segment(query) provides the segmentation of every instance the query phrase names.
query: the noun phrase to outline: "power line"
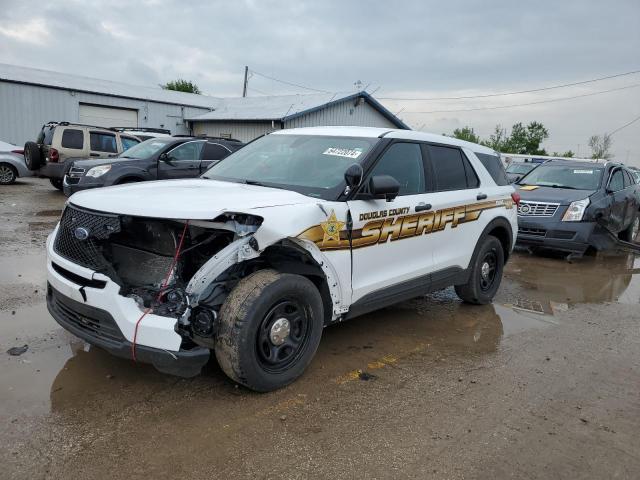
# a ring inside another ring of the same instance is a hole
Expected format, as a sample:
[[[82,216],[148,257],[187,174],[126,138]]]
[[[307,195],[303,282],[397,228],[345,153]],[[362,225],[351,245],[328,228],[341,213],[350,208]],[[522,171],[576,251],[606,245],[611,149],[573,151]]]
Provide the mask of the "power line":
[[[640,83],[631,85],[607,90],[596,92],[554,99],[518,104],[488,107],[484,107],[465,109],[435,110],[436,111],[406,111],[403,113],[416,114],[423,114],[461,112],[481,111],[488,110],[493,110],[518,107],[527,106],[564,101],[579,98],[593,96],[633,88],[640,86]]]
[[[609,134],[609,136],[611,136],[616,133],[625,128],[640,120],[640,116],[636,117],[636,118],[622,126],[618,128]]]
[[[488,94],[468,96],[448,97],[415,98],[389,97],[377,97],[378,99],[383,100],[412,101],[424,101],[447,100],[473,99],[478,98],[483,98],[514,95],[526,93],[531,93],[550,90],[591,83],[614,78],[640,73],[640,69],[632,71],[593,79],[564,84],[519,91],[499,93]]]
[[[274,81],[291,86],[311,91],[315,91],[315,92],[332,94],[336,92],[331,92],[326,90],[318,89],[313,88],[290,82],[269,76],[261,73],[254,70],[251,70],[252,73],[270,80]]]

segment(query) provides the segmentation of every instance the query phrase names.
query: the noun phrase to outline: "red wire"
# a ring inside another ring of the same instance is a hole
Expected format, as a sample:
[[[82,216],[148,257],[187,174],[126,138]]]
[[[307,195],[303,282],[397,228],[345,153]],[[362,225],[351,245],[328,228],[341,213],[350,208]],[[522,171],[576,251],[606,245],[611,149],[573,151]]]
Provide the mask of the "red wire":
[[[190,220],[186,220],[182,234],[179,243],[175,252],[173,260],[169,270],[162,284],[156,300],[159,301],[165,288],[166,288],[170,277],[178,261],[188,226]],[[147,308],[136,322],[133,341],[131,349],[132,351],[132,358],[134,362],[137,361],[136,356],[136,344],[138,329],[140,323],[145,316],[153,309]]]

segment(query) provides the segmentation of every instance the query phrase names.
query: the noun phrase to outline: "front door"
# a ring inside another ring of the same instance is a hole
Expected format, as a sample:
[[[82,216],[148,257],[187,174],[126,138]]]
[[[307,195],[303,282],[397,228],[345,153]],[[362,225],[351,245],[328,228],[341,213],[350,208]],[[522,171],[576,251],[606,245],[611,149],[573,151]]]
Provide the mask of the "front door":
[[[352,230],[352,302],[356,302],[366,296],[379,293],[384,296],[386,287],[398,286],[411,279],[428,283],[433,261],[432,253],[434,248],[432,236],[423,234],[432,227],[433,217],[429,215],[431,207],[427,202],[425,169],[420,143],[398,142],[390,145],[382,155],[365,181],[365,185],[370,177],[376,175],[391,175],[401,184],[399,194],[394,200],[389,202],[383,199],[355,199],[348,202],[353,225]]]
[[[608,229],[613,232],[617,233],[623,230],[625,225],[625,219],[627,204],[627,194],[624,187],[624,177],[623,170],[619,168],[614,170],[609,179],[607,193],[608,191],[610,206],[610,212],[608,223]]]
[[[204,141],[191,141],[181,144],[169,151],[158,160],[158,179],[174,179],[196,177],[200,174],[201,152]]]

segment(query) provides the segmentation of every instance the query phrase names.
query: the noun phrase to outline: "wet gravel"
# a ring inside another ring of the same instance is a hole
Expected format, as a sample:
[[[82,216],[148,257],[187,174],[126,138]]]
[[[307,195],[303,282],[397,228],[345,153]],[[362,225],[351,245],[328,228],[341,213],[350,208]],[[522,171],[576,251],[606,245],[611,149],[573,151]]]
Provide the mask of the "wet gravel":
[[[628,254],[609,254],[570,263],[560,259],[514,254],[494,305],[475,307],[460,304],[451,288],[326,329],[317,356],[306,374],[295,384],[271,394],[254,394],[228,380],[213,361],[198,378],[182,379],[160,374],[152,368],[116,358],[89,346],[61,329],[48,315],[44,302],[44,242],[66,200],[44,180],[28,179],[0,190],[0,393],[0,478],[302,478],[638,478],[640,471],[640,312],[640,260]],[[6,353],[10,348],[29,346],[19,357]]]

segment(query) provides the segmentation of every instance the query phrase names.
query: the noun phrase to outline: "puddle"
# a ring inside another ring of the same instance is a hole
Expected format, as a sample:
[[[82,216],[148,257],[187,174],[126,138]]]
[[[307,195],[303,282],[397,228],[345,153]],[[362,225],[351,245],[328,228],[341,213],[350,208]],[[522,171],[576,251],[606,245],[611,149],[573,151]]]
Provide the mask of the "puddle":
[[[56,209],[52,209],[54,210],[42,210],[35,213],[35,216],[54,217],[60,217],[62,210]]]

